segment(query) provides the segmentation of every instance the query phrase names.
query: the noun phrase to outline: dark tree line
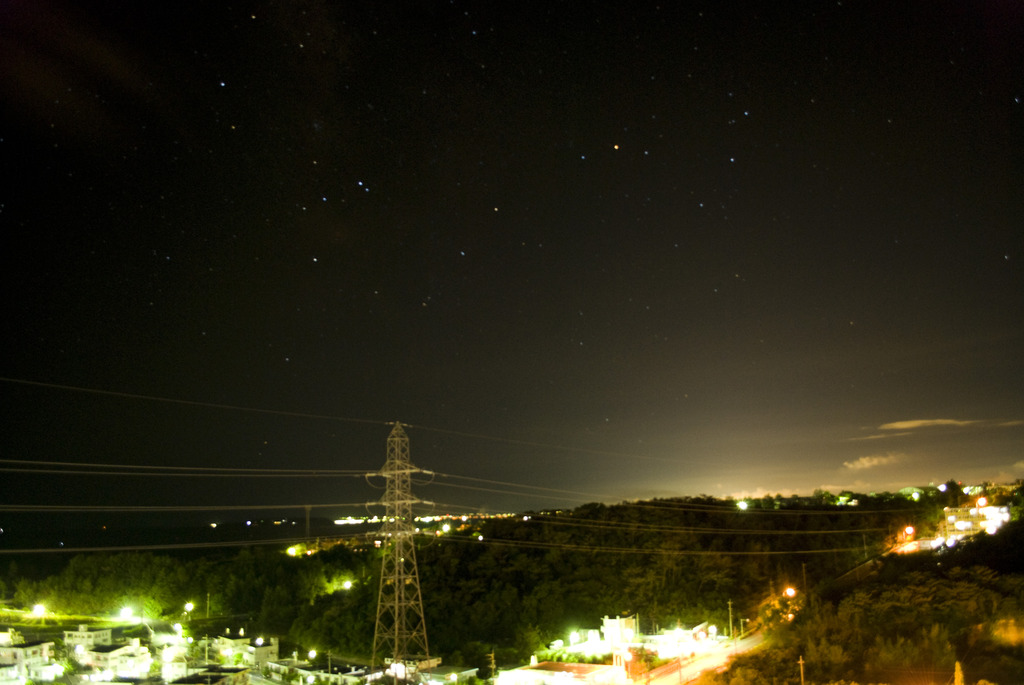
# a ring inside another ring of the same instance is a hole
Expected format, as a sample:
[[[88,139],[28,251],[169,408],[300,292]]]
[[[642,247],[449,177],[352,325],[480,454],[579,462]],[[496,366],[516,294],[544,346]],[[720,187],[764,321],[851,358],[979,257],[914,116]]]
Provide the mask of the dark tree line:
[[[1024,607],[1024,562],[1018,554],[1012,565],[1006,552],[1024,545],[1024,525],[1018,520],[991,537],[985,536],[939,554],[928,552],[906,557],[891,556],[884,559],[873,576],[865,582],[843,588],[832,586],[827,594],[815,597],[793,621],[766,618],[764,626],[770,637],[767,649],[738,658],[727,673],[705,676],[701,685],[743,685],[766,682],[799,683],[799,659],[804,661],[806,682],[952,682],[955,667],[960,663],[966,682],[1011,683],[1024,682],[1024,647],[1019,638]]]
[[[731,599],[735,628],[741,618],[757,621],[760,608],[789,585],[823,598],[842,590],[829,582],[888,546],[907,523],[919,525],[933,515],[934,504],[915,504],[903,498],[862,498],[858,508],[832,506],[829,502],[776,498],[753,500],[744,512],[733,502],[700,497],[608,506],[594,503],[568,512],[540,512],[524,517],[471,521],[443,536],[425,536],[417,552],[431,651],[448,662],[485,666],[493,649],[499,664],[516,661],[574,629],[597,628],[603,615],[639,615],[642,632],[710,621],[726,632]],[[18,580],[15,599],[25,605],[41,602],[54,609],[71,613],[108,612],[126,603],[144,603],[147,616],[180,619],[185,601],[194,601],[193,620],[205,615],[208,594],[212,622],[285,637],[300,646],[350,659],[367,658],[372,645],[380,564],[379,550],[367,543],[357,547],[341,546],[310,556],[289,557],[276,548],[256,547],[201,557],[133,553],[84,555],[73,558],[63,571],[39,581]],[[900,639],[922,641],[919,631],[953,618],[949,615],[870,615],[856,595],[843,595],[841,600],[824,599],[806,612],[837,623],[856,619],[866,625],[908,625]],[[842,653],[815,642],[814,663],[844,663],[853,658],[849,642],[837,637]],[[1003,603],[979,598],[981,615],[990,616]],[[887,642],[863,646],[883,654],[898,649]],[[953,622],[948,640],[962,639],[962,626]],[[904,598],[881,595],[891,607],[905,606]],[[938,645],[948,638],[940,631],[927,639]],[[212,633],[221,626],[204,625]]]

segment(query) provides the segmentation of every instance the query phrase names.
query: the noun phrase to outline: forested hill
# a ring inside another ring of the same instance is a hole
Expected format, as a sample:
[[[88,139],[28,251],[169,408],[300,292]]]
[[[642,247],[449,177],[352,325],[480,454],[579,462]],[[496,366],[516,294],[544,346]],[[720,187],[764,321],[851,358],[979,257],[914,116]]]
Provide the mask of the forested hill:
[[[484,654],[495,648],[507,664],[575,629],[596,628],[604,615],[638,615],[643,632],[708,621],[726,630],[731,600],[734,624],[764,622],[765,609],[788,586],[798,590],[797,604],[812,596],[837,601],[848,591],[832,584],[842,574],[889,549],[908,524],[927,529],[940,515],[942,502],[919,502],[887,496],[861,497],[857,506],[836,506],[812,499],[770,498],[749,501],[744,511],[734,502],[701,497],[606,505],[588,504],[569,511],[532,512],[513,517],[458,521],[443,533],[439,521],[424,527],[417,555],[431,650],[451,662],[484,663]],[[184,603],[195,602],[194,623],[204,617],[208,595],[211,619],[192,628],[213,633],[246,625],[248,634],[283,634],[298,645],[353,658],[366,657],[371,647],[380,567],[379,551],[366,538],[306,556],[290,557],[277,547],[253,547],[208,554],[97,553],[73,557],[63,570],[39,581],[28,580],[27,568],[6,569],[6,593],[25,606],[41,601],[55,611],[108,614],[127,602],[140,603],[147,615],[181,618]]]

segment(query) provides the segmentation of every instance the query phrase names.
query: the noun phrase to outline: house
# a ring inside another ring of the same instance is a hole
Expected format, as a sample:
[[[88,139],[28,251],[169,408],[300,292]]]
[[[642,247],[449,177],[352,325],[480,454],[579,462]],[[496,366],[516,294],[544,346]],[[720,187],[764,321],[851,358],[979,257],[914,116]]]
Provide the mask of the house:
[[[152,658],[147,647],[141,645],[139,638],[134,638],[127,643],[98,645],[80,651],[76,647],[76,658],[85,666],[89,666],[102,674],[108,673],[121,677],[135,677],[148,675],[152,662]]]
[[[282,660],[267,662],[267,667],[273,680],[284,681],[289,674],[295,674],[301,683],[308,683],[318,681],[331,685],[358,685],[366,674],[362,667],[347,665],[333,664],[327,669],[315,667],[308,662],[291,659],[282,659]]]
[[[51,681],[63,675],[63,666],[53,662],[54,650],[54,643],[50,641],[33,641],[16,644],[0,644],[0,678],[9,679],[4,676],[13,674],[13,678],[21,682],[26,680],[41,681]]]
[[[248,669],[229,669],[225,670],[208,669],[171,681],[171,685],[247,685],[248,681]]]
[[[428,670],[419,672],[419,676],[422,682],[431,685],[453,685],[457,683],[468,683],[471,678],[476,678],[478,669],[460,666],[438,666]]]
[[[212,647],[225,663],[243,665],[259,671],[270,662],[277,660],[279,655],[279,641],[277,637],[265,638],[261,637],[251,638],[246,637],[241,633],[237,636],[226,635],[216,637]]]
[[[80,624],[77,631],[63,631],[65,645],[70,650],[76,651],[79,646],[84,649],[88,649],[96,645],[112,645],[112,629],[108,628],[102,629]]]

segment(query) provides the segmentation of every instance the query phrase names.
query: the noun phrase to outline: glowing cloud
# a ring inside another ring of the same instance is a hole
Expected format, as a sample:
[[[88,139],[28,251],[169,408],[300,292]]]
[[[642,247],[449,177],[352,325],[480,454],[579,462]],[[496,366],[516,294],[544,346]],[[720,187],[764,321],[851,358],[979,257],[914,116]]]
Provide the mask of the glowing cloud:
[[[844,467],[851,470],[862,470],[895,463],[899,461],[899,456],[893,454],[882,456],[877,455],[861,457],[854,461],[850,461],[844,462]]]
[[[922,428],[940,426],[956,426],[960,427],[973,425],[981,422],[974,420],[937,419],[919,419],[915,420],[900,421],[888,423],[879,426],[879,430],[895,430],[904,431]]]
[[[902,436],[911,435],[912,431],[901,431],[899,432],[895,432],[876,434],[865,436],[850,438],[851,441],[858,441],[884,439]]]

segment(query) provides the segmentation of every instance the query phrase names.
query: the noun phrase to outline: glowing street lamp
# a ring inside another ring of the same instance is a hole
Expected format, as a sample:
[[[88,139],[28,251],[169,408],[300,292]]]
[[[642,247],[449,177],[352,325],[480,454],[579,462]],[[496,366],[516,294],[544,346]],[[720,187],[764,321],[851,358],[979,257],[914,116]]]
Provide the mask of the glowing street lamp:
[[[317,653],[315,649],[311,649],[310,651],[309,649],[308,656],[311,661],[312,660],[316,658]]]
[[[37,618],[41,618],[45,616],[46,610],[44,604],[35,604],[32,609],[32,613],[33,617]]]
[[[130,619],[133,615],[133,609],[130,607],[125,607],[120,610],[120,617],[125,620]]]
[[[796,592],[795,588],[791,587],[787,587],[785,591],[784,592],[785,596],[791,598],[795,597],[796,593]]]

